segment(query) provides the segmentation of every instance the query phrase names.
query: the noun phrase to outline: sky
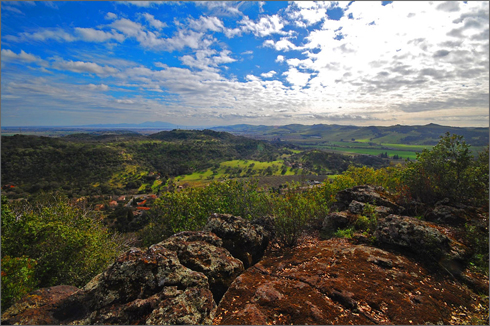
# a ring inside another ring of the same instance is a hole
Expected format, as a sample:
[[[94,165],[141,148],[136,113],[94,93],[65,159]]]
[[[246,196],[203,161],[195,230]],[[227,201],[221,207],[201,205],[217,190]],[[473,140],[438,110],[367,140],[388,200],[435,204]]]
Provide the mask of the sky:
[[[33,2],[1,1],[1,126],[67,126],[114,123],[141,123],[147,121],[161,121],[188,126],[218,126],[238,124],[268,125],[307,124],[378,125],[423,125],[431,123],[454,126],[489,127],[489,3],[485,1],[452,2],[404,1],[319,2],[245,1],[212,2],[102,1],[39,1]]]

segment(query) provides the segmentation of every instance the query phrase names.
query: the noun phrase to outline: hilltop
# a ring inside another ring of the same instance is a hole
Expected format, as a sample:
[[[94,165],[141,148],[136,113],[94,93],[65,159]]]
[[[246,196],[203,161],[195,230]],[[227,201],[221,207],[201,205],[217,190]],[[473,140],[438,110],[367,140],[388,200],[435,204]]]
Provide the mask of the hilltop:
[[[354,126],[317,124],[313,125],[308,125],[294,124],[282,126],[266,126],[262,125],[258,126],[242,124],[238,125],[209,128],[218,131],[226,131],[234,134],[252,136],[263,139],[269,139],[280,138],[281,140],[299,143],[308,139],[314,139],[326,142],[332,142],[349,141],[353,140],[376,143],[376,144],[385,143],[415,145],[434,145],[438,142],[441,135],[447,132],[464,136],[468,144],[475,146],[484,146],[488,144],[489,140],[489,129],[481,127],[453,127],[440,125],[431,123],[426,125],[418,126],[409,126],[399,125],[383,127],[384,126],[370,126],[364,127]]]

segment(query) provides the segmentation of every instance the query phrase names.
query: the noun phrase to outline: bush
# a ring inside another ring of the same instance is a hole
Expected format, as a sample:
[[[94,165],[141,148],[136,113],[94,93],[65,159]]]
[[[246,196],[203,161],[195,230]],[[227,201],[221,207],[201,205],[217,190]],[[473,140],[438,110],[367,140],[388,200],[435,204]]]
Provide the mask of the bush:
[[[259,189],[256,181],[245,182],[230,180],[225,182],[214,182],[203,188],[188,188],[177,191],[173,190],[162,194],[155,202],[154,206],[149,212],[149,225],[139,232],[145,246],[159,242],[175,233],[188,230],[198,230],[202,229],[211,213],[225,213],[249,219],[269,215],[271,211],[269,195]]]
[[[326,200],[321,190],[317,188],[310,189],[306,191],[300,189],[300,184],[289,184],[287,193],[283,195],[275,195],[273,202],[273,214],[275,217],[275,231],[279,242],[286,246],[292,247],[296,245],[299,237],[309,222],[314,219],[324,220],[327,212]]]
[[[339,229],[333,234],[337,237],[340,238],[346,238],[351,239],[354,233],[354,232],[352,228],[349,228],[345,229]]]
[[[470,152],[470,145],[467,145],[462,136],[446,133],[434,147],[430,150],[424,149],[422,153],[417,153],[417,161],[408,163],[402,175],[403,182],[407,187],[407,194],[413,198],[431,204],[448,197],[451,201],[460,202],[470,202],[474,204],[481,204],[488,201],[488,147],[485,152],[481,153],[477,159],[473,158]]]
[[[15,258],[19,258],[15,274],[23,275],[22,268],[23,257],[35,260],[34,275],[39,282],[38,287],[47,287],[61,284],[79,286],[85,285],[89,280],[102,271],[113,258],[122,250],[123,246],[119,240],[104,227],[96,212],[86,210],[70,205],[65,197],[57,197],[43,198],[41,203],[26,202],[12,208],[2,196],[2,236],[1,240],[2,250],[2,262],[8,256]],[[13,279],[2,279],[2,288],[11,288]]]
[[[3,256],[1,260],[1,285],[2,283],[1,299],[2,313],[15,302],[36,288],[38,282],[34,274],[36,265],[36,261],[25,256],[21,257],[17,257]]]

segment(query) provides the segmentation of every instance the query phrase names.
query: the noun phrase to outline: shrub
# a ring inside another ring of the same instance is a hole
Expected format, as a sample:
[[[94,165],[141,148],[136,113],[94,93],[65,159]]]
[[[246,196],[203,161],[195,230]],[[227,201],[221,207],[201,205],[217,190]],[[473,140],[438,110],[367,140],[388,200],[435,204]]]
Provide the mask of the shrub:
[[[225,182],[214,182],[203,188],[188,188],[177,191],[173,190],[162,194],[155,202],[154,206],[149,212],[149,224],[139,232],[145,246],[159,242],[175,233],[188,230],[198,230],[202,229],[211,213],[227,213],[249,219],[266,215],[270,215],[271,209],[269,195],[259,189],[256,181],[245,182],[230,180]]]
[[[37,263],[34,269],[34,274],[41,288],[62,284],[78,286],[85,285],[92,277],[101,272],[123,247],[120,241],[104,227],[97,212],[86,210],[70,205],[65,197],[56,196],[48,198],[44,198],[41,203],[26,202],[12,208],[2,196],[2,236],[1,240],[2,248],[2,257],[25,257],[34,259]],[[2,284],[2,287],[11,287],[10,283]],[[17,267],[22,268],[19,262]]]
[[[1,285],[2,283],[1,299],[2,313],[15,302],[36,288],[38,282],[34,274],[36,265],[36,261],[25,256],[21,257],[16,257],[4,256],[1,260]]]
[[[298,240],[308,223],[314,219],[318,219],[323,220],[327,213],[327,209],[326,202],[321,189],[315,188],[304,191],[301,189],[299,184],[289,184],[287,187],[287,194],[275,196],[273,202],[273,213],[275,217],[275,232],[279,242],[285,246],[291,247],[296,245]]]
[[[345,229],[339,229],[333,234],[337,237],[340,238],[346,238],[351,239],[354,233],[354,232],[352,228],[349,228]]]
[[[470,152],[470,145],[467,145],[462,136],[446,133],[434,147],[430,150],[424,149],[422,153],[417,153],[417,161],[409,162],[402,176],[403,182],[407,187],[408,195],[420,201],[432,204],[444,198],[448,198],[453,201],[460,202],[471,202],[476,204],[480,204],[488,201],[488,147],[485,152],[481,153],[477,159],[473,158]]]

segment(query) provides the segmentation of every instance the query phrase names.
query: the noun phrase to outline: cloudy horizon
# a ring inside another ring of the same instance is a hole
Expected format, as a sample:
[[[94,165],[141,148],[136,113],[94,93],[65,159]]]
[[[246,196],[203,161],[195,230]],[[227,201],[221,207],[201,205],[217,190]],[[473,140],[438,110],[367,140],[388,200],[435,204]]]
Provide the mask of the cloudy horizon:
[[[1,114],[2,126],[78,125],[159,121],[189,126],[212,126],[237,124],[272,125],[298,124],[405,125],[423,125],[431,123],[455,126],[489,127],[489,5],[487,1],[451,2],[284,2],[280,1],[178,2],[88,2],[26,2],[2,1]]]

